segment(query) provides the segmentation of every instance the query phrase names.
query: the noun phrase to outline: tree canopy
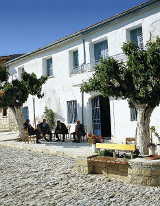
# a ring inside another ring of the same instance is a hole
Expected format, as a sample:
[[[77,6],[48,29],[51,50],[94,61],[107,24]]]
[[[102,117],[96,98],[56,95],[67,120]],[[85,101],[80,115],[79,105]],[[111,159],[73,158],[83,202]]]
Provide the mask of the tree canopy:
[[[159,105],[160,101],[160,38],[158,38],[154,41],[149,41],[144,49],[139,48],[131,42],[124,43],[122,49],[127,58],[127,62],[119,61],[111,57],[106,59],[101,59],[101,63],[95,66],[95,72],[91,78],[81,86],[81,90],[85,92],[89,92],[94,91],[98,92],[104,96],[111,96],[117,98],[127,99],[130,103],[136,107],[138,113],[137,124],[137,144],[141,154],[148,154],[148,146],[150,141],[150,131],[149,133],[150,119],[151,115],[155,107]]]
[[[124,53],[127,57],[127,62],[121,62],[111,57],[107,59],[101,59],[100,64],[96,65],[95,70],[93,77],[89,79],[89,81],[84,83],[81,88],[82,91],[88,92],[93,91],[99,91],[102,95],[107,96],[120,97],[125,99],[129,99],[132,103],[137,104],[145,104],[149,105],[153,107],[159,105],[160,99],[160,38],[158,38],[153,42],[149,41],[144,49],[141,49],[132,43],[133,42],[124,43],[122,49]]]
[[[37,78],[36,74],[32,73],[33,74],[29,74],[25,72],[22,73],[21,79],[15,79],[9,78],[10,74],[4,66],[0,65],[0,107],[10,108],[14,115],[16,120],[19,132],[19,136],[22,137],[24,136],[24,131],[23,127],[24,119],[23,117],[21,108],[23,105],[27,100],[29,96],[30,95],[34,95],[38,97],[39,98],[43,97],[42,89],[42,85],[46,82],[47,78],[43,76],[39,78]]]
[[[42,85],[46,82],[47,78],[47,77],[42,76],[42,77],[38,79],[36,75],[34,73],[30,74],[29,74],[25,72],[22,75],[22,76],[21,80],[16,79],[11,81],[8,81],[9,74],[6,70],[5,67],[1,66],[0,69],[0,92],[1,90],[0,99],[0,107],[12,107],[17,106],[15,107],[22,106],[25,101],[27,100],[29,95],[34,95],[38,97],[39,98],[40,98],[44,95],[41,93],[42,87]]]

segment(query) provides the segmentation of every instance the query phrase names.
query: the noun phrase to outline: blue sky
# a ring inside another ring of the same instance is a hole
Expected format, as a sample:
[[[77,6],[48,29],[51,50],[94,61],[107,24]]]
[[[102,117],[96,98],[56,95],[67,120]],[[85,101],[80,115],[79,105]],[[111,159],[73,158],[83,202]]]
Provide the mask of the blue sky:
[[[27,53],[53,42],[58,39],[91,25],[96,23],[104,19],[112,16],[136,5],[143,2],[146,2],[147,0],[84,0],[16,0],[1,0],[0,5],[0,56],[18,53]]]

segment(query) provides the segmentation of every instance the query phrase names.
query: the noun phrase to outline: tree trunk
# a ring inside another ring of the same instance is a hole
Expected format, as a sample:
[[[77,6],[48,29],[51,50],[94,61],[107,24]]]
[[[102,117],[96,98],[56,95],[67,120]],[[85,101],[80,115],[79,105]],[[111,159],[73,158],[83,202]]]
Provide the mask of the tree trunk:
[[[137,124],[137,147],[139,150],[141,155],[148,155],[148,145],[150,141],[150,119],[152,112],[154,108],[147,105],[136,105],[137,113],[138,111]]]
[[[23,139],[24,135],[24,131],[23,126],[24,120],[23,115],[21,109],[21,107],[10,107],[15,117],[18,127],[19,133],[19,137],[22,137]]]

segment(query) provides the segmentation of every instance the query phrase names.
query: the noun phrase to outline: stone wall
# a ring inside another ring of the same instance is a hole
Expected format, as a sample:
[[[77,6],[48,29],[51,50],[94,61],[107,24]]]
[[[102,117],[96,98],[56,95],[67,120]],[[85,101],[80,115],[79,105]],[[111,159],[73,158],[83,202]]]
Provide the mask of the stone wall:
[[[14,116],[11,110],[9,109],[7,109],[7,116],[3,116],[3,110],[1,107],[0,112],[0,131],[16,131],[17,129],[17,124]]]
[[[113,175],[121,177],[123,176],[127,177],[128,175],[128,166],[129,168],[128,162],[123,159],[119,158],[108,157],[96,156],[92,156],[87,158],[88,166],[88,173],[91,174],[104,174],[108,176],[113,176]]]
[[[129,161],[129,165],[128,174],[129,182],[133,184],[147,185],[152,186],[159,186],[160,184],[160,160],[147,160],[143,158],[136,158],[138,159],[131,160]]]

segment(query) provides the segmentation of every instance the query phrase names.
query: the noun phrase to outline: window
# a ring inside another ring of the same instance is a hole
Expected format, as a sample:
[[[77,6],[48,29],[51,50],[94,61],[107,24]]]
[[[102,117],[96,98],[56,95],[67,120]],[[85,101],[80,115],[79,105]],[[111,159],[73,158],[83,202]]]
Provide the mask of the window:
[[[7,117],[7,108],[3,108],[2,115],[3,117]]]
[[[143,38],[142,27],[140,27],[135,29],[134,29],[130,31],[130,40],[137,46],[142,49],[143,49]]]
[[[98,43],[94,44],[94,52],[95,62],[98,63],[101,57],[102,58],[107,58],[108,54],[108,44],[107,40],[103,40],[105,41],[102,41]]]
[[[22,112],[24,120],[30,119],[29,118],[29,110],[27,106],[22,108]]]
[[[67,101],[67,119],[68,123],[75,123],[77,119],[77,101],[75,100],[71,100],[73,101]]]
[[[74,51],[73,52],[73,69],[77,68],[78,66],[79,68],[79,61],[78,54],[78,50]]]
[[[137,111],[135,107],[134,106],[130,106],[130,121],[137,121]]]
[[[48,76],[52,76],[53,75],[53,71],[52,58],[48,58],[50,59],[46,59],[46,75]]]
[[[25,70],[24,71],[24,67],[19,67],[18,70],[18,79],[21,80],[22,79],[22,75]]]

